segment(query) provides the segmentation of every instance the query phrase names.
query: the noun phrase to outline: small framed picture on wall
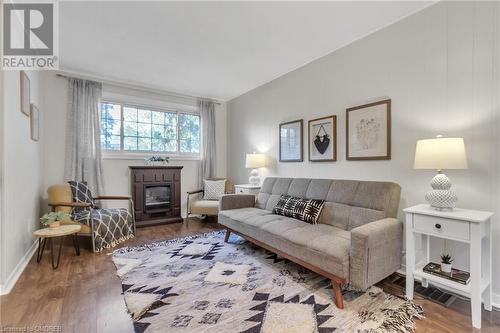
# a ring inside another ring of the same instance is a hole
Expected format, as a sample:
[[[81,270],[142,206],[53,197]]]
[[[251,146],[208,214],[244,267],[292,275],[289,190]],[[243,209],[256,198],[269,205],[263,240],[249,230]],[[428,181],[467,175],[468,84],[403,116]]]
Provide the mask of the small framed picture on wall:
[[[31,139],[34,141],[39,141],[39,111],[37,107],[33,104],[31,104],[30,115],[30,121]]]
[[[329,116],[311,120],[308,121],[308,127],[309,161],[337,161],[337,132],[336,115]]]
[[[303,119],[279,124],[279,162],[303,162]]]
[[[346,160],[387,160],[391,159],[391,99],[381,101],[350,108],[346,109]]]
[[[30,115],[30,82],[29,78],[25,72],[21,70],[20,75],[20,100],[21,112],[27,116],[29,117]]]

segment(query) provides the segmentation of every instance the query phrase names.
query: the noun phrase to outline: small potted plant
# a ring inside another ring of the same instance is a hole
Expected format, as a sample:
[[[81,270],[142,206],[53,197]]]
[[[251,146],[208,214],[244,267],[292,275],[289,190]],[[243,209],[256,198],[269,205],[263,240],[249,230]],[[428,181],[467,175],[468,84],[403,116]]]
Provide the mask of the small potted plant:
[[[60,221],[69,218],[69,214],[62,212],[51,212],[45,214],[40,218],[40,222],[42,226],[46,227],[55,228],[60,226]]]
[[[450,254],[442,254],[441,257],[441,271],[445,273],[451,273],[452,268],[452,264],[453,260]]]
[[[147,159],[146,160],[146,165],[151,166],[163,166],[169,163],[169,157],[167,156],[154,155]]]

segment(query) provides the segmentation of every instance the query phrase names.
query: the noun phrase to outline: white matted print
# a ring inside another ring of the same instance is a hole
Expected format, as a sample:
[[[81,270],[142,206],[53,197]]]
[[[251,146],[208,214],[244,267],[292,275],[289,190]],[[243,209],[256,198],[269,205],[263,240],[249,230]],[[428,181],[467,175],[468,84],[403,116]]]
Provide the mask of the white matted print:
[[[346,160],[384,160],[391,159],[391,99],[373,103],[347,109],[346,120]]]
[[[309,153],[309,161],[336,161],[337,157],[336,116],[331,116],[315,119],[309,121],[308,135]]]
[[[279,162],[303,162],[303,119],[280,124],[279,127]]]

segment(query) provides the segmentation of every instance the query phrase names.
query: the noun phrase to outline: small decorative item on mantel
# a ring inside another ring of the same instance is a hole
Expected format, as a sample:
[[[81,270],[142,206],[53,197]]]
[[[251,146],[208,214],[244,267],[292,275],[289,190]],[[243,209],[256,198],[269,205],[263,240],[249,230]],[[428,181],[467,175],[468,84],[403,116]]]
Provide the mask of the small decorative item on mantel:
[[[60,226],[60,221],[67,219],[69,219],[69,214],[61,212],[50,212],[45,214],[40,218],[40,222],[43,227],[45,227],[56,228]]]
[[[452,268],[452,264],[453,260],[450,254],[443,254],[439,257],[441,257],[441,270],[445,273],[451,273]]]
[[[166,156],[155,155],[145,160],[147,166],[166,166],[169,162],[170,157]]]

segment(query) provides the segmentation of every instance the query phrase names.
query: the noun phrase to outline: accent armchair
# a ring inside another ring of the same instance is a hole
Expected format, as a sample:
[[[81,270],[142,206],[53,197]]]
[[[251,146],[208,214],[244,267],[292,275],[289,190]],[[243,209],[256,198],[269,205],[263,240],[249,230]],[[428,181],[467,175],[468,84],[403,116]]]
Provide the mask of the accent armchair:
[[[191,214],[206,216],[217,216],[219,212],[219,200],[203,200],[204,189],[198,189],[198,190],[187,192],[187,199],[186,218]],[[233,182],[228,178],[207,178],[207,180],[222,180],[226,179],[225,188],[225,194],[233,194]]]
[[[61,222],[61,224],[77,224],[81,226],[81,231],[76,235],[81,236],[88,236],[92,238],[93,252],[99,252],[105,248],[114,247],[119,243],[135,236],[135,219],[132,200],[130,196],[104,196],[92,197],[90,192],[84,183],[70,182],[71,183],[53,185],[48,188],[48,204],[53,212],[63,212],[70,214],[70,218]],[[106,209],[96,206],[95,201],[113,200],[128,201],[130,209],[122,208],[116,208]],[[80,191],[80,186],[85,186],[87,201],[81,199],[75,200],[75,194],[82,195],[85,191]]]

